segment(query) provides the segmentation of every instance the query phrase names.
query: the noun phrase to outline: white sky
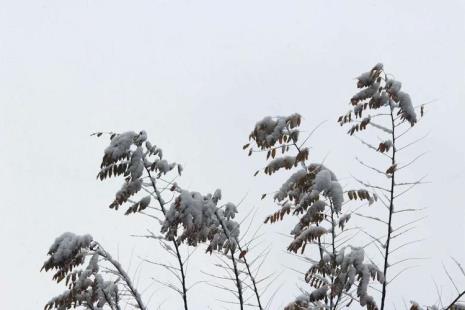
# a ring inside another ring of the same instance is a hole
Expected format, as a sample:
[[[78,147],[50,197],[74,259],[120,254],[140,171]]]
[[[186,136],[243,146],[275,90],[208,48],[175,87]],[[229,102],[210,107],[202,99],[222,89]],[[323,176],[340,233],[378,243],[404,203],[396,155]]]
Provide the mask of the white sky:
[[[94,131],[147,130],[152,141],[163,147],[166,157],[185,164],[185,173],[181,183],[203,193],[222,187],[225,199],[237,202],[248,193],[241,210],[244,214],[255,205],[262,216],[275,210],[272,201],[259,201],[260,193],[274,191],[286,175],[252,178],[253,171],[263,166],[263,159],[249,159],[241,148],[256,121],[267,115],[284,115],[299,111],[305,118],[303,126],[309,130],[322,120],[329,120],[311,142],[313,159],[318,161],[327,156],[326,163],[344,180],[350,183],[350,175],[370,176],[354,162],[355,154],[369,161],[372,157],[368,150],[346,134],[334,121],[347,109],[348,100],[355,90],[354,77],[380,61],[399,79],[417,104],[437,99],[427,110],[427,115],[416,128],[412,138],[431,132],[411,153],[405,153],[404,163],[423,151],[429,152],[404,178],[411,180],[426,174],[432,183],[418,188],[403,203],[405,207],[426,207],[427,219],[420,223],[411,239],[426,238],[424,242],[403,253],[404,257],[425,256],[431,259],[413,263],[418,266],[392,284],[389,302],[402,309],[402,299],[435,302],[434,278],[442,288],[446,300],[452,296],[454,290],[442,271],[441,262],[453,270],[449,255],[465,263],[465,239],[463,193],[465,174],[464,118],[465,114],[465,1],[317,1],[313,0],[299,1],[118,1],[84,0],[80,1],[0,0],[0,157],[1,167],[0,240],[2,247],[0,278],[0,308],[21,310],[40,309],[47,300],[62,289],[53,283],[49,274],[38,273],[50,244],[61,232],[91,233],[116,255],[117,247],[125,266],[133,256],[132,272],[138,261],[138,256],[162,254],[153,250],[149,242],[136,240],[128,235],[141,233],[153,223],[136,216],[126,217],[107,208],[119,184],[98,183],[95,178],[105,142],[88,137]],[[265,229],[264,243],[273,243],[274,254],[267,260],[266,271],[278,270],[297,262],[284,252],[286,239],[277,233],[288,233],[292,221]],[[297,294],[298,275],[287,269],[278,281],[284,284],[270,309],[278,309]],[[204,285],[192,290],[193,309],[205,309],[207,300],[212,309],[234,308],[214,301],[215,289]],[[152,299],[152,307],[169,298],[162,308],[179,309],[179,303],[165,290],[158,290]],[[195,271],[210,269],[200,251],[190,267]],[[139,275],[147,279],[160,273],[150,266],[143,266]],[[458,283],[465,287],[465,280],[456,275]]]

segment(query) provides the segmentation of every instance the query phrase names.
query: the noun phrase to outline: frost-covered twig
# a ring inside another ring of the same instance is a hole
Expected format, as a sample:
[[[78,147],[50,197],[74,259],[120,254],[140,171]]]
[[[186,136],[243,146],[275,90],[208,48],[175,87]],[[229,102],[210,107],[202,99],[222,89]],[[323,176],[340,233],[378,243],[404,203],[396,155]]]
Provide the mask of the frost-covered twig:
[[[131,294],[134,298],[138,306],[141,310],[145,310],[147,309],[138,291],[133,284],[132,281],[129,276],[118,261],[112,258],[112,256],[99,245],[98,246],[97,253],[112,265],[117,270],[119,275],[125,282],[130,291]]]
[[[233,269],[235,277],[238,296],[238,297],[240,308],[242,310],[244,309],[244,302],[242,290],[242,283],[239,277],[239,272],[235,256],[235,252],[232,248],[230,257],[233,264]],[[218,210],[216,210],[215,215],[217,218],[228,240],[231,240],[231,235],[228,228],[226,226],[223,221],[222,217],[218,214]],[[258,297],[258,292],[257,295]]]
[[[187,289],[186,281],[185,268],[179,248],[179,246],[175,240],[173,240],[172,243],[174,247],[176,256],[179,266],[179,271],[180,273],[182,290],[181,295],[183,300],[184,308],[186,310],[188,310]],[[160,192],[157,187],[154,179],[151,174],[150,170],[146,166],[145,168],[148,175],[157,200],[163,214],[166,216],[166,212],[165,203],[162,197]]]

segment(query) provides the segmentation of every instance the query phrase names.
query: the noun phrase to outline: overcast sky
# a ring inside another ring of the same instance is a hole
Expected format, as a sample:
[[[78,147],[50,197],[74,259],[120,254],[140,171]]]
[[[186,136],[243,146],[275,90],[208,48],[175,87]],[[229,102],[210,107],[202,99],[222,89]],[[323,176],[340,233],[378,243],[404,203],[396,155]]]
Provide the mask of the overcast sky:
[[[241,1],[139,0],[133,1],[75,0],[0,0],[0,158],[1,166],[0,239],[2,247],[0,259],[0,309],[39,310],[47,300],[63,288],[51,282],[51,274],[38,273],[51,243],[61,232],[91,233],[115,254],[119,251],[122,263],[134,272],[141,256],[150,255],[163,259],[150,242],[129,237],[157,225],[138,216],[126,217],[107,208],[120,184],[96,182],[95,177],[106,141],[88,136],[93,131],[146,130],[154,143],[162,147],[167,158],[185,164],[185,174],[180,181],[184,186],[206,193],[222,187],[225,199],[237,202],[247,195],[240,209],[243,214],[255,206],[261,218],[276,209],[271,200],[260,201],[260,193],[274,191],[286,175],[252,177],[253,171],[263,166],[263,157],[248,158],[241,148],[256,121],[267,115],[285,115],[298,112],[304,116],[303,127],[309,130],[323,120],[328,120],[311,141],[311,160],[326,162],[347,184],[352,184],[351,175],[366,177],[370,175],[356,164],[355,155],[370,161],[372,154],[355,139],[348,137],[335,121],[348,107],[348,100],[355,91],[354,77],[380,61],[398,79],[417,104],[433,101],[411,138],[430,134],[400,161],[408,162],[416,153],[428,152],[404,177],[410,181],[426,174],[432,183],[417,188],[402,202],[407,207],[427,208],[411,239],[427,239],[401,255],[428,258],[410,265],[417,266],[393,282],[388,304],[403,308],[403,300],[415,299],[426,303],[436,301],[433,278],[442,289],[446,300],[454,294],[453,288],[444,275],[441,263],[454,270],[449,255],[465,264],[465,206],[463,199],[465,168],[464,120],[465,116],[465,1],[374,1],[315,1]],[[266,271],[284,271],[278,281],[283,285],[270,309],[277,309],[297,295],[298,274],[285,268],[297,262],[284,251],[288,240],[278,233],[289,233],[291,222],[265,229],[264,244],[273,243],[274,254],[267,260]],[[204,285],[192,290],[193,309],[236,308],[214,301],[215,288]],[[179,300],[156,286],[147,291],[155,293],[150,303],[153,307],[168,299],[162,308],[180,309]],[[160,271],[144,264],[138,273],[142,284]],[[199,251],[191,267],[196,272],[211,269]],[[465,279],[456,274],[457,282],[465,288]],[[383,206],[373,206],[371,212],[381,212]]]

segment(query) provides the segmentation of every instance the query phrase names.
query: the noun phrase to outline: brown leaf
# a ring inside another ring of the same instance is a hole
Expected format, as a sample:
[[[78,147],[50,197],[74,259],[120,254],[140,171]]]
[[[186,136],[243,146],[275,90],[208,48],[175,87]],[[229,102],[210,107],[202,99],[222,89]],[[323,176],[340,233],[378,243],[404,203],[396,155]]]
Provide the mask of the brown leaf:
[[[395,164],[391,166],[386,170],[386,174],[393,174],[396,170],[397,164]]]
[[[243,250],[243,252],[242,250],[239,256],[239,259],[243,258],[246,254],[247,252],[247,250]]]

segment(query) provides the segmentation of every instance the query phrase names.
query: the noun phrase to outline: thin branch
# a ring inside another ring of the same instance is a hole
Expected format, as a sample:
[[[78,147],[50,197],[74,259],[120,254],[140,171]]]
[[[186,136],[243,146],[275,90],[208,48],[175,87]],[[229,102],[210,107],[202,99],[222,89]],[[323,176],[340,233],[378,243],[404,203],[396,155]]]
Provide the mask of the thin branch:
[[[146,307],[142,300],[141,296],[137,290],[133,285],[131,280],[125,270],[122,268],[120,263],[112,258],[110,254],[103,249],[104,248],[99,245],[98,246],[97,253],[112,265],[113,265],[118,272],[118,273],[125,282],[127,286],[135,300],[138,306],[141,310],[146,310]]]

